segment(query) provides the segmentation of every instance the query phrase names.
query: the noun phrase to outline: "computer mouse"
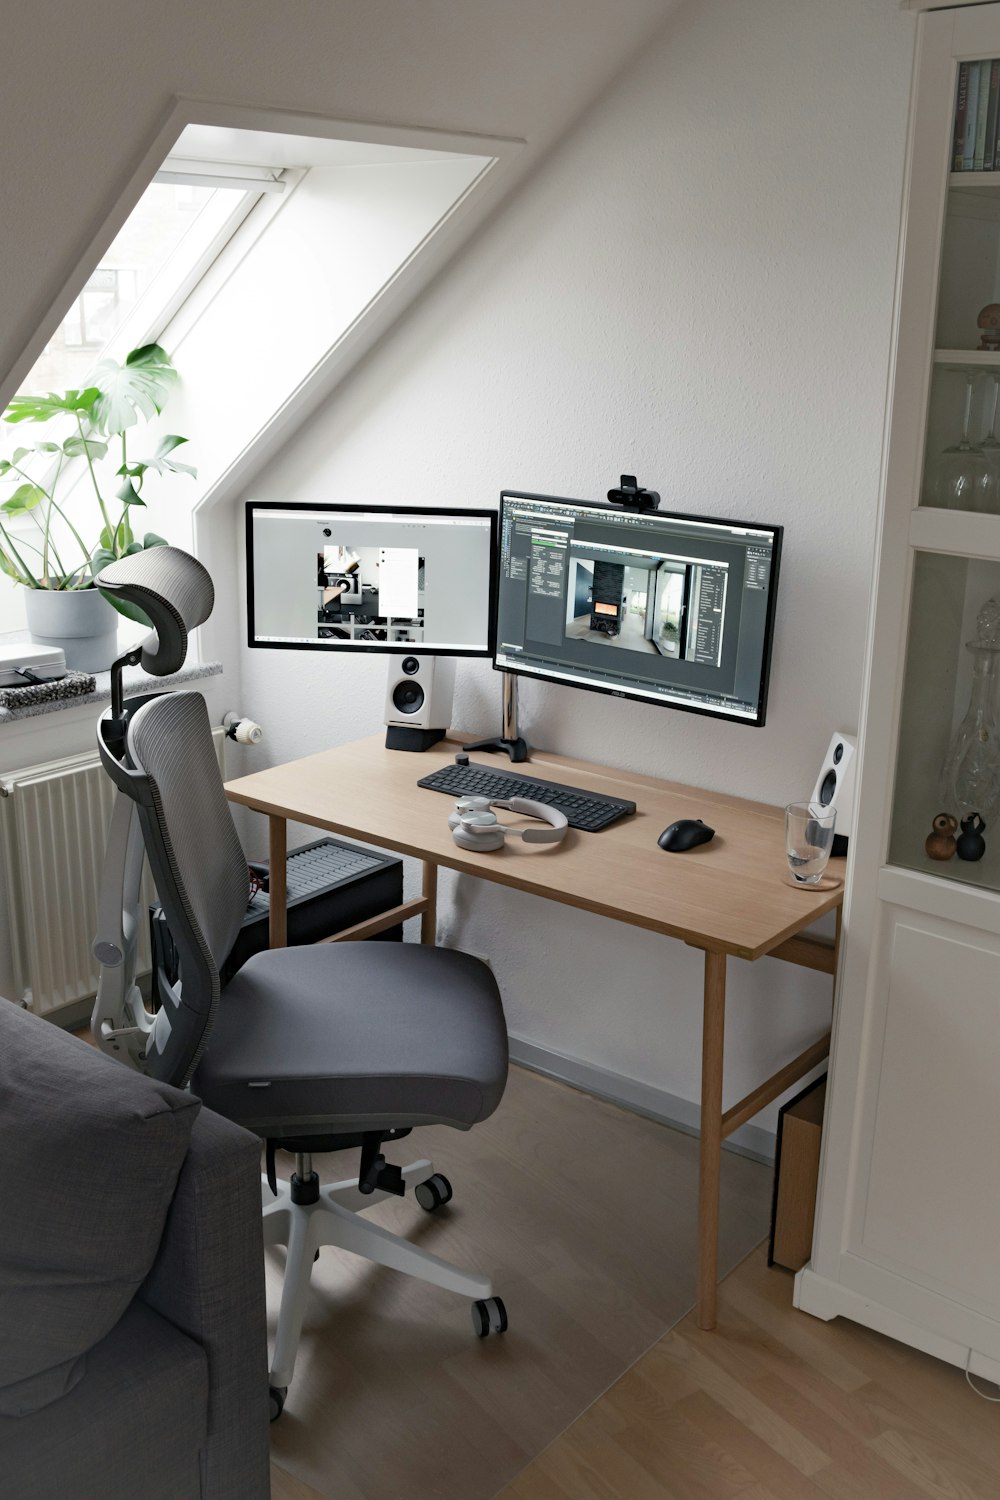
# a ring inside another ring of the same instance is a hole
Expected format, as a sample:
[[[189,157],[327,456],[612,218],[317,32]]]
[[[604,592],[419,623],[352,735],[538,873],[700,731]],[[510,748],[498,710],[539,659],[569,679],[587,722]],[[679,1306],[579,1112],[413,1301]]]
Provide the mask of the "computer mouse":
[[[682,819],[668,826],[658,838],[658,846],[668,852],[685,852],[713,840],[716,831],[699,819]]]

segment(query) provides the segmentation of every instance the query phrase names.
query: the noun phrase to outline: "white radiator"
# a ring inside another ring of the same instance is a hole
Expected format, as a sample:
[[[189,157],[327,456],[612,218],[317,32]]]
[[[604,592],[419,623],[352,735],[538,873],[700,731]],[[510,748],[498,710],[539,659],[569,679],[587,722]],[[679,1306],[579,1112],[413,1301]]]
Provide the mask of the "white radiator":
[[[0,874],[11,948],[11,968],[16,993],[6,996],[44,1015],[95,995],[98,973],[91,951],[97,923],[98,891],[115,788],[102,768],[96,751],[0,775]],[[148,972],[150,965],[148,935],[144,924],[139,946],[138,972]],[[148,867],[143,875],[143,904],[156,898]],[[221,727],[213,731],[217,757],[223,766],[225,734]]]

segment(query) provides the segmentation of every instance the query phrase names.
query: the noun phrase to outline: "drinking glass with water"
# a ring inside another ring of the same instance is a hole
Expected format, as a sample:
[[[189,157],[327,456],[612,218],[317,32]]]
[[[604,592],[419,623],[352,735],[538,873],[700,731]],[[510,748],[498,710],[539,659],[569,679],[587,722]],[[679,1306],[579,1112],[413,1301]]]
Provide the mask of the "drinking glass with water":
[[[822,878],[832,850],[836,815],[835,809],[816,802],[799,802],[787,805],[785,809],[785,832],[786,854],[792,878],[796,883],[808,886],[817,884]]]

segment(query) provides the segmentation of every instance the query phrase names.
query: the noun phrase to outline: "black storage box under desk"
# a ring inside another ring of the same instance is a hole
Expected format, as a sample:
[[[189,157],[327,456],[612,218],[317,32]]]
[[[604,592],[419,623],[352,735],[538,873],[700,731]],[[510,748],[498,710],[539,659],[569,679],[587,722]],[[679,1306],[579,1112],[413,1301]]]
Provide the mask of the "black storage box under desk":
[[[287,946],[308,944],[383,913],[403,901],[403,867],[401,859],[327,837],[294,850],[287,856]],[[222,984],[226,983],[252,955],[267,948],[269,940],[269,895],[260,890],[252,899],[233,947],[221,971]],[[173,944],[159,904],[150,908],[151,932],[154,960],[176,979],[176,965],[173,960]],[[402,924],[397,924],[368,940],[403,941]]]

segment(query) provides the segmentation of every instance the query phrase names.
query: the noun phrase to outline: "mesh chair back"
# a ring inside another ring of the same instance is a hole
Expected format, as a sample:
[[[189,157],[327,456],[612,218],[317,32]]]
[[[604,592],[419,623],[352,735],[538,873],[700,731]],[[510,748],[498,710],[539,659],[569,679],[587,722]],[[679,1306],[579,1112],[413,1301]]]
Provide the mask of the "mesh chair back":
[[[128,727],[128,749],[133,768],[130,793],[137,803],[146,851],[170,931],[180,956],[181,1003],[162,982],[159,989],[161,1007],[147,1053],[150,1073],[159,1078],[183,1086],[189,1079],[206,1043],[220,992],[219,970],[236,938],[249,898],[249,872],[223,789],[206,704],[198,692],[180,692],[152,698],[134,712]]]

